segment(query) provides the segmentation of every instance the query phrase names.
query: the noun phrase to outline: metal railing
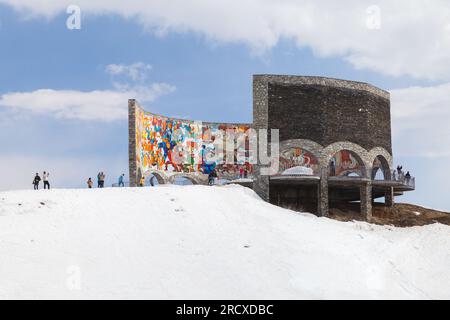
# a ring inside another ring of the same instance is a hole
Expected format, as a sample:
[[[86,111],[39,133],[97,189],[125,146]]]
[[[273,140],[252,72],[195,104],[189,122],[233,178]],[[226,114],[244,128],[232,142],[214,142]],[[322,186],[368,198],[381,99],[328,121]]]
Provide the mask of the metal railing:
[[[404,185],[415,189],[415,177],[411,176],[408,176],[403,172],[398,173],[397,171],[393,171],[391,177],[390,181],[393,181],[400,182]]]

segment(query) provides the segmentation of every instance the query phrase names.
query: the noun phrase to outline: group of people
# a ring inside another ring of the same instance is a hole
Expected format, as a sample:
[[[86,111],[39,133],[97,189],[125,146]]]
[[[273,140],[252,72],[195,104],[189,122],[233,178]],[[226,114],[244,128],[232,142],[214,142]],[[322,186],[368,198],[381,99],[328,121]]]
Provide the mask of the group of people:
[[[40,182],[43,181],[44,189],[50,189],[49,177],[49,173],[45,171],[44,171],[42,175],[42,179],[39,175],[39,173],[36,173],[32,183],[34,187],[34,190],[38,190]]]
[[[102,171],[97,174],[97,187],[100,188],[104,188],[105,181],[106,177],[105,173]],[[93,188],[94,183],[91,177],[89,177],[87,182],[86,182],[89,189]]]
[[[44,189],[50,189],[49,174],[48,172],[44,171],[41,177],[37,172],[34,178],[32,183],[34,187],[34,191],[39,189],[39,185],[42,180]],[[97,176],[97,188],[104,188],[106,176],[105,172],[100,171]],[[217,173],[214,168],[208,175],[208,185],[214,185],[215,181],[218,177]],[[118,179],[118,187],[125,187],[125,174],[121,174]],[[94,188],[94,182],[90,176],[86,182],[89,189]],[[144,188],[146,181],[145,176],[142,176],[139,181],[139,186]],[[149,181],[152,187],[156,185],[156,176],[152,175]],[[241,169],[240,172],[240,178],[247,178],[247,170]]]
[[[398,165],[395,172],[394,170],[393,173],[393,179],[396,180],[402,180],[404,177],[407,181],[411,179],[411,175],[409,171],[406,172],[406,175],[403,171],[403,167],[402,165]]]

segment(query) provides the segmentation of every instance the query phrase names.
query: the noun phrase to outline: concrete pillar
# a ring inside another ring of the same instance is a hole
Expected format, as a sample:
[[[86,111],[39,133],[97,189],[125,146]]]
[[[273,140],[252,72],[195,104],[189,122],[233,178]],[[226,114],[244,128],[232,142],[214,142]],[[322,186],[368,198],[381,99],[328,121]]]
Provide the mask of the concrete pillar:
[[[318,186],[318,212],[319,216],[326,217],[330,216],[329,215],[329,201],[328,194],[329,196],[328,187],[328,175],[327,168],[322,168],[321,177],[320,182]]]
[[[393,187],[389,187],[389,189],[385,194],[385,206],[390,207],[390,208],[394,207],[395,200],[394,195],[394,189]]]
[[[372,217],[372,185],[371,181],[366,181],[368,182],[363,182],[363,183],[360,188],[360,195],[361,213],[366,221],[370,221]]]
[[[253,76],[253,127],[257,132],[258,138],[258,142],[260,141],[259,132],[260,129],[268,130],[268,84],[266,80]],[[269,183],[270,181],[269,176],[261,176],[260,172],[261,168],[260,158],[258,153],[257,164],[254,165],[253,170],[254,179],[253,188],[254,190],[263,200],[268,201],[270,200],[270,188]],[[258,146],[258,152],[259,150],[259,144]]]
[[[270,200],[270,180],[269,176],[264,176],[260,174],[260,167],[258,166],[254,166],[254,173],[253,190],[265,201],[269,202]]]

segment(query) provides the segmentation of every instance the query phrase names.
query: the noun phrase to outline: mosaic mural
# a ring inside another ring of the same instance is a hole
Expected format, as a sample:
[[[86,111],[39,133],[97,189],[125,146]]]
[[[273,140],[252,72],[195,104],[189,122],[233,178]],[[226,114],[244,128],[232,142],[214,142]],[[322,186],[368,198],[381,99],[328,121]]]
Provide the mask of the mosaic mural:
[[[363,176],[362,172],[362,168],[363,168],[354,155],[350,151],[346,150],[342,150],[337,153],[330,161],[330,176],[350,176],[354,175]]]
[[[251,176],[253,169],[248,150],[248,139],[234,139],[234,158],[231,164],[225,163],[226,155],[220,146],[226,147],[226,135],[233,135],[246,132],[250,127],[245,125],[205,124],[153,115],[140,110],[136,110],[136,140],[137,168],[140,168],[142,173],[153,171],[192,173],[200,173],[209,174],[212,170],[216,170],[218,174],[225,178],[236,178],[242,175]]]
[[[298,148],[291,148],[280,153],[280,172],[283,172],[288,169],[295,167],[306,167],[312,169],[314,174],[319,174],[319,164],[317,158],[313,154],[308,151],[304,149]]]

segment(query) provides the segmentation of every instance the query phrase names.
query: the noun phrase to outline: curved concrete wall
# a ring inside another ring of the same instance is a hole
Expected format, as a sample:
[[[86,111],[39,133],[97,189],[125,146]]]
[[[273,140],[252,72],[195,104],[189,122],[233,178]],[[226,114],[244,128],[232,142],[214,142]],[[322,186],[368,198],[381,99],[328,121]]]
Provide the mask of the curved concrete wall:
[[[220,158],[216,161],[206,161],[207,153],[215,153],[217,142],[224,139],[224,132],[236,134],[245,132],[250,128],[250,124],[219,123],[194,121],[169,117],[155,114],[143,110],[135,100],[129,100],[130,134],[130,185],[135,186],[141,177],[156,173],[159,183],[173,182],[177,176],[184,176],[197,184],[206,182],[206,175],[214,169],[221,177],[233,179],[237,177],[241,168],[251,175],[252,165],[247,161],[241,161],[231,164],[223,163]],[[246,147],[244,142],[241,146],[235,138],[235,151]]]

